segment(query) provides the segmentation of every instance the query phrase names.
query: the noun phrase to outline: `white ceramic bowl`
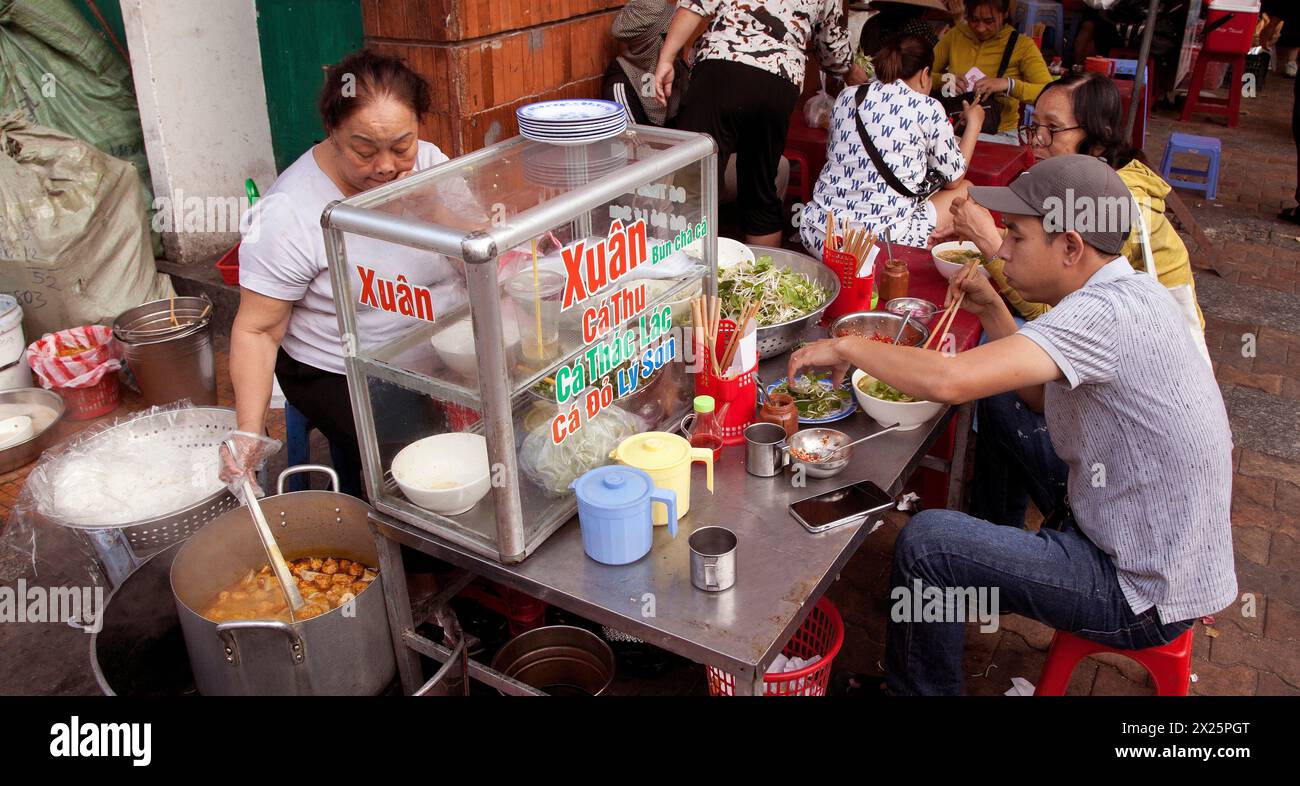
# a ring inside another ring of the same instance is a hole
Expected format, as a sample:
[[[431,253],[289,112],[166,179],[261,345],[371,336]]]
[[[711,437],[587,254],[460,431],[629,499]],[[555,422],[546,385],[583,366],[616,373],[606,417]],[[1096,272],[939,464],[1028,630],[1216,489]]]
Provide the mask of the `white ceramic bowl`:
[[[894,402],[884,400],[865,394],[858,385],[862,379],[868,379],[867,385],[875,379],[858,368],[851,377],[851,383],[854,394],[862,410],[884,428],[899,424],[899,431],[912,430],[927,422],[942,410],[944,405],[938,402],[923,401],[911,402]]]
[[[744,262],[753,262],[756,258],[755,254],[750,247],[739,241],[724,237],[717,237],[718,260],[717,264],[719,271]],[[698,260],[703,260],[703,240],[699,240],[687,246],[684,251],[688,255]]]
[[[456,432],[436,435],[419,440],[403,448],[394,459],[391,468],[394,479],[406,497],[419,507],[445,515],[455,515],[468,511],[490,491],[490,470],[486,440],[482,435]]]
[[[477,371],[476,346],[470,316],[466,314],[455,322],[432,336],[430,342],[444,364],[463,377],[469,380],[477,380]],[[504,334],[507,353],[511,353],[520,342],[519,331],[509,303],[502,303],[502,329]]]
[[[978,252],[978,247],[973,242],[965,241],[953,241],[937,244],[931,249],[933,262],[937,270],[945,279],[949,279],[957,272],[962,269],[963,265],[946,261],[940,257],[940,253],[945,251],[964,250]],[[985,278],[989,278],[989,271],[981,265],[979,269]]]

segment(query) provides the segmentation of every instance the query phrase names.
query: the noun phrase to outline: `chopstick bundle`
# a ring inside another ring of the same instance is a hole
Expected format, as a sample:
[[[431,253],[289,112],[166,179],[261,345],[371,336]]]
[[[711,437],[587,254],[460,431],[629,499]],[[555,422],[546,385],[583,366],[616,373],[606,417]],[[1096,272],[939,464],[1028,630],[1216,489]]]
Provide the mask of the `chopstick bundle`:
[[[701,336],[698,349],[702,352],[707,349],[714,376],[720,376],[719,361],[716,349],[717,321],[715,316],[720,308],[720,300],[706,295],[692,300],[692,315],[695,327],[695,332]]]
[[[748,303],[745,307],[737,325],[730,338],[723,356],[721,367],[724,372],[729,368],[739,347],[747,326],[751,320],[756,317],[760,307],[759,303]]]

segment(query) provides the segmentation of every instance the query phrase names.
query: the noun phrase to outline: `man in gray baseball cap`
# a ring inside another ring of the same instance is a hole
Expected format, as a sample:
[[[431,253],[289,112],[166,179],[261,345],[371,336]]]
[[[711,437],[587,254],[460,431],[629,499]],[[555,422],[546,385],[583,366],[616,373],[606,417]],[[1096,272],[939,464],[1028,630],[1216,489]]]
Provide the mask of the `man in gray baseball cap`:
[[[1219,388],[1173,298],[1154,276],[1135,271],[1119,251],[1129,233],[1129,192],[1106,162],[1074,154],[1044,160],[1005,188],[970,188],[974,201],[1001,214],[1008,231],[999,250],[1008,280],[1028,299],[1053,305],[1052,310],[1020,328],[990,281],[970,266],[951,277],[948,299],[979,318],[989,343],[961,353],[894,346],[857,336],[827,339],[794,351],[787,370],[791,378],[805,367],[834,367],[840,377],[850,364],[917,399],[955,404],[1007,394],[1018,398],[1006,411],[1044,412],[1050,443],[1011,428],[980,429],[1006,437],[1003,450],[1032,483],[1031,494],[1047,520],[1038,531],[1002,525],[958,511],[928,509],[912,518],[896,540],[891,581],[895,610],[912,608],[910,597],[992,598],[989,609],[966,609],[950,599],[940,622],[891,613],[886,645],[886,684],[894,694],[962,694],[965,622],[1011,611],[1116,648],[1139,649],[1163,645],[1187,634],[1196,618],[1222,610],[1235,600],[1237,591],[1231,533],[1231,433]]]

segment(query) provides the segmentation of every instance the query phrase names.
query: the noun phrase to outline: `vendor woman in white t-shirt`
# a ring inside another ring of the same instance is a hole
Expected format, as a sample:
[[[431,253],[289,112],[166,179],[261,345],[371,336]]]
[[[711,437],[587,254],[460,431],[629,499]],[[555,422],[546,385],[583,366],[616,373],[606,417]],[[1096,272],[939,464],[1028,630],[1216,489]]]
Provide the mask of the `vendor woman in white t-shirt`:
[[[359,449],[346,381],[342,347],[320,219],[329,204],[449,160],[437,146],[418,138],[418,123],[431,104],[428,83],[397,59],[363,50],[348,56],[328,70],[318,105],[327,138],[309,149],[281,174],[259,203],[240,247],[241,303],[232,328],[230,362],[240,432],[263,434],[274,374],[289,402],[329,439],[333,450],[347,454],[345,488],[359,489]],[[462,271],[442,256],[356,236],[347,236],[348,260],[377,271],[379,277],[392,280],[400,274],[411,284],[430,287],[436,314],[465,301]],[[358,328],[362,345],[385,343],[412,328],[404,317],[357,304]],[[234,465],[246,467],[251,440],[244,440]],[[361,282],[353,265],[353,292],[361,292]],[[224,474],[229,477],[235,469],[228,460]]]

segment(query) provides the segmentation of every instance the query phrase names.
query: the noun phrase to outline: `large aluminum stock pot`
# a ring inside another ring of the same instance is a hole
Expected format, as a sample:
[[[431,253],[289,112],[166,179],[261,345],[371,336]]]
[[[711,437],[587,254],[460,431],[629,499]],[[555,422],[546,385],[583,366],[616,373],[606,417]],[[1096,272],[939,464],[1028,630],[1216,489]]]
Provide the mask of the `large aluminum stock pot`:
[[[171,584],[196,684],[203,695],[373,695],[383,692],[394,676],[396,667],[381,581],[404,579],[379,575],[352,603],[292,624],[273,620],[217,623],[200,616],[220,592],[269,562],[246,506],[226,512],[189,538],[171,567]],[[286,561],[309,556],[345,558],[378,568],[378,553],[366,519],[370,508],[361,500],[338,492],[338,476],[326,466],[305,465],[288,469],[278,478],[276,496],[264,498],[260,503]],[[334,491],[283,492],[285,479],[294,473],[319,470],[330,475]]]

